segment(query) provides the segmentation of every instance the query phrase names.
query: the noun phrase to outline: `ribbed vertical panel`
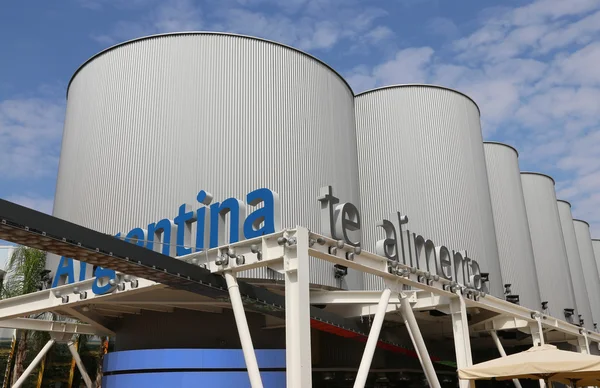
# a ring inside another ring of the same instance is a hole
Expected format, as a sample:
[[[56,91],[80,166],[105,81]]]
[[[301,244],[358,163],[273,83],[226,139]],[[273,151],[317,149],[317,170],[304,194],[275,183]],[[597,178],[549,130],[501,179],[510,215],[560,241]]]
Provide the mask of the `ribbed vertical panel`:
[[[521,177],[526,208],[533,248],[539,286],[542,300],[548,302],[548,313],[556,318],[565,319],[564,309],[575,309],[576,305],[565,244],[559,216],[556,196],[553,179],[546,175],[534,173],[522,173]]]
[[[196,194],[202,189],[212,193],[216,202],[233,196],[244,201],[247,193],[263,186],[280,193],[283,227],[303,226],[319,231],[320,225],[318,196],[320,186],[331,185],[343,200],[359,205],[359,194],[353,93],[345,81],[327,66],[310,56],[282,45],[243,36],[203,33],[185,33],[155,36],[126,43],[107,50],[86,63],[74,77],[69,87],[68,102],[54,211],[54,215],[106,233],[127,232],[132,228],[176,216],[180,204],[187,203],[197,208]],[[360,288],[363,276],[352,272],[342,284],[334,278],[332,265],[321,261],[312,261],[312,282],[326,286]],[[278,278],[277,274],[264,268],[251,271],[247,277]]]
[[[522,305],[538,311],[541,307],[541,301],[539,287],[537,280],[535,264],[531,239],[523,194],[517,151],[509,146],[497,143],[484,143],[484,147],[497,242],[503,281],[507,284],[511,284],[511,293],[519,296],[521,306]]]
[[[409,216],[408,229],[431,239],[438,245],[446,245],[449,249],[466,250],[471,258],[479,262],[482,272],[489,273],[489,288],[493,295],[503,297],[503,291],[487,176],[478,109],[474,102],[462,94],[445,88],[422,85],[408,85],[378,89],[358,95],[355,100],[359,157],[359,168],[363,214],[363,236],[367,250],[374,250],[376,241],[383,238],[383,231],[375,226],[381,219],[391,219],[397,210]],[[367,288],[379,288],[381,280],[368,276]]]
[[[594,253],[596,264],[598,268],[599,272],[599,279],[600,277],[600,240],[598,239],[592,239],[592,242]]]
[[[589,294],[586,285],[583,266],[573,221],[570,203],[560,200],[557,203],[561,225],[563,233],[569,266],[571,279],[573,286],[577,312],[581,315],[584,320],[584,326],[589,329],[593,329],[593,317],[591,309]]]
[[[589,226],[586,222],[574,219],[573,223],[584,274],[585,282],[591,308],[591,313],[594,321],[590,323],[593,328],[593,323],[600,323],[600,278],[598,275],[598,269],[597,262],[595,258],[595,248],[591,239],[590,230]]]

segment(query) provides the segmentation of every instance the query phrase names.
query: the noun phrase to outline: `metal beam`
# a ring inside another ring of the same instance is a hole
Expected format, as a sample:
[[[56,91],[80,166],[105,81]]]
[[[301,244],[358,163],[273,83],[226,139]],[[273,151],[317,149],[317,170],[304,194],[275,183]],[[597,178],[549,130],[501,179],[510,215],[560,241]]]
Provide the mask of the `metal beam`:
[[[342,291],[311,291],[311,304],[315,305],[332,304],[348,304],[371,305],[375,306],[379,302],[380,294],[378,291],[367,291],[346,290]],[[422,311],[440,308],[446,309],[450,303],[448,297],[425,291],[404,291],[414,311]],[[389,302],[391,304],[400,304],[400,298],[395,295],[392,295]]]
[[[390,301],[391,291],[389,288],[385,288],[381,293],[379,302],[363,354],[355,381],[354,388],[364,388],[369,372],[376,347],[385,316],[389,299]]]
[[[361,305],[353,305],[343,304],[341,305],[331,305],[326,310],[339,315],[348,318],[364,317],[374,315],[377,310],[377,304]],[[400,306],[400,303],[389,303],[386,308],[386,313],[397,312]]]
[[[309,289],[310,281],[308,246],[309,248],[309,232],[305,229],[298,229],[295,238],[295,243],[288,246],[284,254],[285,286],[285,298],[287,307],[285,312],[286,332],[286,387],[291,388],[312,388],[312,370],[310,318],[310,293]],[[291,243],[288,238],[286,244]]]
[[[82,362],[78,352],[73,341],[69,341],[68,344],[68,348],[72,356],[75,361],[78,368],[87,388],[91,388],[93,387],[91,379],[86,370],[85,367]]]
[[[113,330],[108,327],[109,325],[104,318],[90,311],[84,313],[79,311],[73,307],[65,307],[60,308],[59,312],[62,311],[67,314],[81,321],[89,324],[101,333],[103,333],[106,335],[114,336],[115,334]]]
[[[541,318],[539,314],[534,315],[536,322],[530,324],[530,329],[532,340],[534,346],[540,346],[545,344],[543,327],[541,322]],[[540,378],[539,382],[540,388],[546,388],[546,382]]]
[[[407,298],[401,298],[401,309],[404,322],[414,346],[418,353],[419,359],[427,380],[430,387],[437,388],[441,387],[428,351],[413,311]]]
[[[541,324],[540,326],[538,321],[534,323],[530,323],[529,327],[532,339],[533,345],[536,346],[544,345],[545,341],[544,340],[543,330],[541,328]]]
[[[449,313],[449,308],[450,298],[447,296],[439,295],[433,292],[423,291],[417,291],[415,294],[416,298],[416,302],[412,306],[413,311],[426,311],[435,309]],[[413,303],[411,297],[413,296],[409,296],[410,303]]]
[[[112,293],[104,295],[96,295],[91,291],[95,279],[90,279],[67,285],[57,287],[6,299],[0,300],[0,319],[19,317],[26,316],[59,309],[64,309],[64,307],[74,307],[102,301],[107,302],[123,295],[133,295],[142,292],[165,288],[164,285],[144,279],[138,278],[138,288],[125,287],[121,290],[115,289]],[[85,294],[85,299],[80,296]]]
[[[466,305],[462,297],[451,299],[450,306],[454,337],[454,341],[456,357],[458,369],[465,368],[472,365],[472,358],[469,333],[468,322],[466,311]],[[466,388],[475,386],[474,382],[466,380],[459,380],[459,384],[460,388]]]
[[[169,306],[153,305],[150,304],[146,305],[137,305],[133,303],[129,303],[127,304],[118,304],[115,306],[122,306],[133,309],[142,310],[152,311],[166,313],[170,313],[174,312],[174,307]],[[98,304],[100,305],[104,305],[103,302],[102,304]]]
[[[546,343],[552,343],[569,342],[578,345],[579,339],[583,339],[583,336],[578,336],[578,337],[565,333],[557,331],[545,331],[544,334]]]
[[[99,304],[94,304],[89,306],[91,311],[104,311],[120,313],[127,314],[131,314],[138,315],[142,313],[140,308],[125,306],[127,305],[121,305]]]
[[[26,318],[11,318],[13,319],[0,320],[0,327],[14,329],[22,329],[46,332],[67,333],[74,334],[95,335],[104,334],[104,332],[96,329],[88,324],[60,321]]]
[[[529,329],[530,322],[521,318],[514,317],[502,315],[503,316],[498,316],[479,322],[470,326],[473,332],[483,332],[498,331],[516,329],[520,329],[525,332],[529,332],[528,327]]]
[[[373,305],[377,305],[380,301],[381,295],[381,291],[364,291],[348,290],[346,291],[311,291],[310,296],[310,303],[314,305],[333,304],[350,304]],[[394,295],[389,298],[389,303],[394,304],[400,304],[400,298],[396,295]],[[411,293],[411,302],[416,302],[417,300],[416,296],[413,296],[417,293]]]
[[[55,339],[50,339],[32,361],[12,387],[13,388],[20,388],[24,383],[31,373],[36,367],[42,359],[47,353],[55,342]]]
[[[231,273],[226,271],[225,275],[236,324],[242,348],[247,370],[252,388],[262,388],[263,386],[259,368],[256,357],[249,328],[244,309],[243,303],[236,277]]]
[[[490,331],[490,334],[496,345],[501,357],[506,357],[507,355],[497,334],[496,331]],[[513,379],[512,381],[516,388],[522,388],[522,387],[519,380],[517,379]]]

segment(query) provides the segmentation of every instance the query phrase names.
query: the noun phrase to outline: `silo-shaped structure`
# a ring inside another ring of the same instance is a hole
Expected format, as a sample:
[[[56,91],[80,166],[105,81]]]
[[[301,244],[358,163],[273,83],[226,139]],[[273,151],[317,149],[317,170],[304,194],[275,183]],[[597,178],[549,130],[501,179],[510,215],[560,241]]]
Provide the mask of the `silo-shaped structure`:
[[[586,285],[582,260],[581,258],[571,210],[571,204],[563,200],[558,200],[557,203],[562,230],[566,249],[570,272],[570,276],[573,287],[576,304],[576,309],[586,328],[593,329],[593,317],[591,309],[590,298]]]
[[[501,268],[502,278],[505,284],[510,284],[510,291],[512,295],[519,295],[519,304],[538,311],[541,305],[540,291],[537,280],[535,264],[521,181],[517,150],[508,145],[494,142],[485,142],[484,147],[497,241]]]
[[[600,276],[600,239],[592,239],[592,242],[596,264],[598,268],[599,272],[599,278]]]
[[[471,259],[478,261],[482,273],[489,273],[489,282],[484,286],[493,295],[503,297],[503,290],[482,139],[479,110],[475,102],[464,94],[447,88],[427,85],[399,85],[372,90],[357,95],[355,101],[361,195],[363,214],[363,236],[367,249],[374,250],[377,240],[384,238],[383,231],[375,225],[385,219],[393,221],[399,212],[408,216],[409,221],[405,228],[432,240],[437,245],[443,245],[454,251],[465,250]],[[373,288],[381,287],[374,278],[367,278],[366,287]]]
[[[320,211],[318,199],[321,187],[330,185],[341,200],[360,206],[353,92],[345,80],[327,65],[307,54],[281,44],[245,36],[215,33],[178,33],[145,37],[114,46],[94,56],[78,69],[69,85],[66,117],[54,209],[55,216],[107,233],[126,232],[163,219],[175,219],[180,204],[188,204],[193,211],[203,206],[197,196],[201,189],[213,195],[213,203],[233,198],[249,203],[245,195],[258,188],[269,188],[280,195],[282,227],[304,226],[320,232]],[[335,278],[332,265],[316,260],[311,265],[312,283],[335,287],[361,288],[362,275],[352,272],[342,280]],[[282,276],[265,268],[244,275],[253,278],[272,278]]]
[[[597,262],[595,258],[594,249],[590,233],[590,228],[587,222],[580,220],[574,220],[573,222],[580,255],[583,267],[585,280],[589,298],[593,320],[592,327],[594,323],[600,326],[600,278],[598,275],[598,269]]]
[[[549,176],[538,173],[522,172],[521,177],[526,208],[533,248],[535,262],[542,303],[547,302],[547,313],[559,319],[565,319],[576,324],[577,313],[573,287],[571,280],[568,259],[558,210],[554,179]]]

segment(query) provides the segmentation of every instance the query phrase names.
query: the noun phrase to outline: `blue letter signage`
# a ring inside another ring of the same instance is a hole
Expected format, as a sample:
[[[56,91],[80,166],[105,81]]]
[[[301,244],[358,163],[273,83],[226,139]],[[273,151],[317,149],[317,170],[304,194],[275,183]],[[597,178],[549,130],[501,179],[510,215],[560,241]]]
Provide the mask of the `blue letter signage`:
[[[246,216],[248,211],[246,203],[234,198],[229,198],[220,202],[212,202],[213,196],[202,189],[197,196],[199,206],[196,210],[188,204],[183,204],[179,207],[177,216],[173,219],[164,219],[148,224],[146,229],[138,227],[131,230],[124,237],[125,241],[171,256],[180,256],[204,250],[207,245],[211,248],[226,244],[225,226],[227,217],[229,217],[229,243],[273,233],[280,230],[280,208],[278,194],[266,188],[261,188],[247,194],[246,200],[252,211]],[[92,289],[95,294],[100,295],[112,292],[115,288],[111,281],[116,278],[116,271],[99,267],[94,269],[95,280]],[[55,272],[52,287],[75,282],[74,264],[72,258],[61,257],[59,264]],[[82,261],[78,281],[85,280],[86,265]],[[192,236],[192,227],[195,223],[197,232]],[[121,239],[121,232],[115,236]]]

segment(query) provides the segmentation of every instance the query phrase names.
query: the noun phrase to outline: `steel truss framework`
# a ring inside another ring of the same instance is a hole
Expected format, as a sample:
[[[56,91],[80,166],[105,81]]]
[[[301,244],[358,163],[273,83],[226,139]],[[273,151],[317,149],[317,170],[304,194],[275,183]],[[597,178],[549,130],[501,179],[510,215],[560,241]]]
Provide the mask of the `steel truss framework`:
[[[470,331],[490,331],[501,355],[505,352],[496,334],[498,330],[518,329],[530,334],[535,342],[544,342],[544,336],[574,343],[583,352],[589,352],[590,341],[600,343],[600,334],[492,296],[401,264],[314,233],[301,227],[181,257],[175,259],[53,217],[5,201],[0,199],[0,238],[119,271],[131,276],[118,276],[119,287],[109,295],[97,296],[89,292],[92,280],[42,291],[22,297],[0,301],[0,318],[9,327],[34,328],[65,333],[111,333],[110,329],[96,322],[85,324],[62,324],[58,322],[34,323],[25,316],[44,311],[74,312],[74,305],[89,303],[94,298],[107,301],[125,292],[133,293],[167,286],[230,302],[234,313],[252,387],[262,387],[244,309],[285,319],[287,387],[311,387],[311,362],[310,327],[328,330],[338,329],[366,336],[353,321],[311,306],[315,304],[341,304],[376,305],[376,310],[354,387],[363,387],[376,346],[393,348],[393,344],[386,344],[378,338],[386,312],[399,309],[430,386],[440,387],[433,365],[434,358],[430,357],[413,311],[432,307],[445,308],[451,316],[457,364],[459,368],[472,365]],[[309,256],[383,278],[386,287],[380,291],[324,291],[311,294],[309,280]],[[238,274],[249,269],[267,266],[285,276],[285,296],[237,280]],[[495,314],[492,318],[469,327],[467,319],[467,309],[480,309]],[[461,388],[469,386],[469,381],[460,381]],[[421,291],[406,291],[404,285]]]

